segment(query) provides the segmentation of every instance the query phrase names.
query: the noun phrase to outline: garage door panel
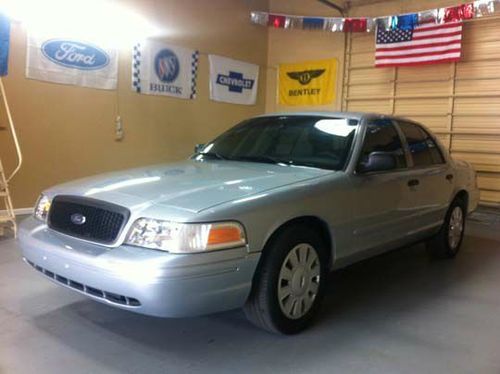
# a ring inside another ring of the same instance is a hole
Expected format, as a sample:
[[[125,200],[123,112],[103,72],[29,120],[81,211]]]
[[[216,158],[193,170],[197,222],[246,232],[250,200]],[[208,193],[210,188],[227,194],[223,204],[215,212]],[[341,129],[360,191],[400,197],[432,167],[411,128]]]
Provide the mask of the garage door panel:
[[[348,103],[348,110],[353,111],[372,112],[386,114],[390,114],[392,108],[389,101],[381,100],[364,100],[362,101],[354,101]]]
[[[500,192],[500,174],[479,174],[478,177],[478,184],[481,189],[486,189]]]
[[[458,81],[462,79],[468,79],[472,80],[475,79],[496,78],[500,78],[500,60],[496,61],[485,61],[463,62],[458,63],[457,66],[456,76]]]
[[[392,88],[392,83],[374,83],[376,84],[356,85],[349,87],[349,97],[351,98],[372,96],[386,97]]]
[[[496,134],[500,135],[500,128],[499,119],[495,117],[484,117],[480,116],[472,117],[461,117],[459,116],[454,118],[453,125],[453,130],[457,132],[464,132],[482,134]]]
[[[355,36],[352,39],[351,49],[351,53],[368,52],[372,52],[372,54],[375,50],[375,46],[374,37],[372,34],[367,34],[369,35]]]
[[[350,83],[353,84],[379,83],[386,83],[390,81],[393,77],[393,69],[378,69],[368,68],[366,69],[351,70],[350,75]]]
[[[374,64],[374,53],[372,52],[366,52],[364,53],[357,53],[352,55],[351,58],[351,67],[355,68],[360,67],[372,67]]]
[[[399,99],[396,101],[395,110],[396,114],[401,115],[410,116],[413,114],[440,115],[447,114],[449,107],[449,103],[448,99]]]
[[[476,152],[479,150],[482,152],[487,152],[495,154],[500,154],[500,136],[476,135],[453,135],[452,139],[451,150],[458,152]]]
[[[402,83],[398,83],[397,88],[397,96],[421,96],[423,97],[431,95],[446,95],[450,94],[451,88],[451,82],[445,81],[439,82],[420,82]]]
[[[430,80],[435,81],[439,81],[452,79],[452,71],[449,64],[440,64],[438,65],[432,65],[416,67],[406,67],[398,68],[398,81],[402,82],[409,81],[413,82],[424,81],[428,81]]]
[[[477,171],[494,172],[500,172],[500,154],[492,154],[472,153],[452,152],[452,156],[457,159],[464,160],[470,162],[474,167]]]
[[[500,59],[500,39],[498,41],[464,44],[462,50],[462,61],[484,60],[487,59]]]
[[[463,34],[463,43],[480,43],[499,40],[500,36],[498,30],[498,20],[488,20],[484,19],[480,22],[472,23],[466,23],[464,27]]]
[[[500,100],[486,100],[483,98],[455,98],[454,113],[458,115],[464,114],[467,115],[494,115],[500,113]]]
[[[458,95],[482,95],[486,94],[493,95],[500,95],[500,78],[498,79],[469,80],[458,81],[456,82],[455,93]],[[500,96],[496,99],[500,100]]]
[[[448,135],[440,134],[435,134],[436,137],[442,145],[448,144],[449,140],[449,136]]]
[[[434,132],[440,132],[447,131],[448,127],[449,119],[447,116],[409,116],[409,118],[417,122],[422,124]]]
[[[500,200],[500,192],[496,191],[482,190],[480,192],[480,200],[484,202],[497,204]]]

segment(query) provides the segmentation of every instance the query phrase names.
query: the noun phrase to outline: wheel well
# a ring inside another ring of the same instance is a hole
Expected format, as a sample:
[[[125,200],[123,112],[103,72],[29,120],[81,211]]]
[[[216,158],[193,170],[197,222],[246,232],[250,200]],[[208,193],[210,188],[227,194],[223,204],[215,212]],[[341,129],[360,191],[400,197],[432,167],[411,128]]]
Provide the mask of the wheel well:
[[[264,250],[279,234],[281,232],[288,227],[297,225],[298,226],[306,226],[313,229],[318,233],[325,244],[328,251],[328,261],[330,261],[332,254],[333,244],[331,236],[330,231],[326,222],[317,217],[313,216],[302,216],[290,220],[284,223],[275,230],[266,242],[264,246]]]
[[[464,190],[460,190],[455,196],[455,199],[459,199],[465,202],[465,208],[467,211],[468,207],[468,201],[469,197],[468,192]]]

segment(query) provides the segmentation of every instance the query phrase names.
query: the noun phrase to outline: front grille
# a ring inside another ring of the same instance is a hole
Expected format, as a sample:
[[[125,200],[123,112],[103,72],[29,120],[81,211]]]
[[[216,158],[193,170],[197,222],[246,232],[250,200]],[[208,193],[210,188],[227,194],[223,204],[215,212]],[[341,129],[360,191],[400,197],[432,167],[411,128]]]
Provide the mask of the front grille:
[[[57,274],[45,269],[29,260],[25,259],[27,263],[41,273],[50,278],[68,287],[89,295],[96,297],[96,298],[103,299],[111,303],[116,304],[134,307],[142,306],[141,305],[140,301],[134,298],[129,297],[94,288],[89,286],[72,280]]]
[[[104,244],[110,244],[114,242],[122,230],[130,215],[129,210],[123,207],[117,205],[94,199],[82,197],[59,195],[53,199],[50,210],[48,220],[49,227],[62,233],[83,239]]]

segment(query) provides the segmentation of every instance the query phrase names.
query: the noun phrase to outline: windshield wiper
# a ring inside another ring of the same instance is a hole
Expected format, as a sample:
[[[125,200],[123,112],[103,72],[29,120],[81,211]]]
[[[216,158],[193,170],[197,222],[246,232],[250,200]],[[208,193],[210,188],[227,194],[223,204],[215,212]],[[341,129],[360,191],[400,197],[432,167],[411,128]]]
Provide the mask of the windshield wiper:
[[[292,163],[291,161],[278,159],[270,156],[260,155],[262,156],[241,156],[233,157],[232,160],[239,161],[259,162],[263,163],[280,164],[286,164],[288,165]]]
[[[198,156],[200,155],[205,157],[209,157],[221,160],[228,160],[228,158],[216,152],[211,152],[201,153],[202,152],[196,154],[196,156]]]

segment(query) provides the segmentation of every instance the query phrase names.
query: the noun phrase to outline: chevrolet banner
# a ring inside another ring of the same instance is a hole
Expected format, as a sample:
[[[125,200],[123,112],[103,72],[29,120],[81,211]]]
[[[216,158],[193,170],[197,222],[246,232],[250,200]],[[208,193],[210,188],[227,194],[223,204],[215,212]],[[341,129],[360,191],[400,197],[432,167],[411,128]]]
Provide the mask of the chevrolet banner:
[[[210,98],[215,101],[246,105],[255,105],[257,97],[259,66],[241,61],[236,60],[220,56],[213,55],[209,55],[210,69]]]
[[[335,95],[337,72],[337,59],[329,59],[302,63],[286,64],[280,64],[279,69],[279,103],[283,105],[296,106],[308,106],[330,104],[335,99]]]

